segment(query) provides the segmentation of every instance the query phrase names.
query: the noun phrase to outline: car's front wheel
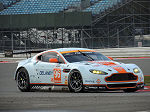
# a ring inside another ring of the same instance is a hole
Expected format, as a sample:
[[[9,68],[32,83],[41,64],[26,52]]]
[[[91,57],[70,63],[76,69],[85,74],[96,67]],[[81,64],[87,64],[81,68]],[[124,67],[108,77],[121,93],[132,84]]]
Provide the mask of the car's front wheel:
[[[17,79],[16,77],[17,85],[20,91],[25,92],[29,92],[30,90],[29,76],[27,70],[25,68],[21,68],[17,73]]]
[[[82,92],[83,90],[83,82],[82,77],[79,71],[77,70],[72,70],[69,75],[68,80],[68,85],[70,92]]]

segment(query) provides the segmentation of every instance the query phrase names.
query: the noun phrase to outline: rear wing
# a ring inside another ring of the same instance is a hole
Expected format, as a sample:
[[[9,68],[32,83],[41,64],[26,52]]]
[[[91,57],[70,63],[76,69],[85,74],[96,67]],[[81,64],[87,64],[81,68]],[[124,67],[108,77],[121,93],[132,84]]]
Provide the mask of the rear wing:
[[[11,50],[5,50],[4,53],[5,57],[13,57],[13,55],[18,54],[26,54],[26,58],[29,59],[27,58],[31,58],[31,54],[34,53],[39,53],[45,51],[47,49],[42,49],[38,50],[13,50],[15,51]]]

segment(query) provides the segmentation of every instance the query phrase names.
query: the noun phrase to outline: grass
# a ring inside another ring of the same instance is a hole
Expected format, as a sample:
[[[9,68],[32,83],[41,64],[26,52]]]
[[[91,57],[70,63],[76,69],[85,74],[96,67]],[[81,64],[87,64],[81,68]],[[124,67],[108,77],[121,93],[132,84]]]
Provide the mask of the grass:
[[[144,81],[145,79],[144,83],[145,81],[146,86],[150,86],[150,76],[144,76]]]

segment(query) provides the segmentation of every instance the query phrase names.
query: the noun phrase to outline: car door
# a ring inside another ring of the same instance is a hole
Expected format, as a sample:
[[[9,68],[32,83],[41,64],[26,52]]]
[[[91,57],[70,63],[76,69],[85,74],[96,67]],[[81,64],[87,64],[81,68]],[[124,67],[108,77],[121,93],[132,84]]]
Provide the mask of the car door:
[[[38,55],[39,62],[36,65],[36,70],[38,77],[40,81],[40,83],[47,84],[51,84],[60,83],[62,82],[61,78],[62,80],[62,68],[61,70],[62,64],[65,62],[61,62],[63,61],[59,59],[59,55],[55,52],[47,52],[43,54],[42,53],[39,57]],[[60,60],[61,63],[51,63],[50,64],[49,59],[53,59],[51,58],[58,58],[56,59]]]

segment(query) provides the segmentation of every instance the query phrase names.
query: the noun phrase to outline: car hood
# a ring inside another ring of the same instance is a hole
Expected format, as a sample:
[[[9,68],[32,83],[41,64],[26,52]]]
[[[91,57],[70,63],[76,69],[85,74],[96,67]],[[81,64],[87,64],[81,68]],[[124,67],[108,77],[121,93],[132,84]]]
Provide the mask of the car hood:
[[[90,68],[99,69],[104,69],[102,70],[106,69],[112,71],[110,70],[114,70],[118,72],[119,73],[124,73],[128,71],[129,70],[127,65],[126,64],[113,61],[83,61],[81,62],[76,62],[76,64],[80,64],[80,66],[85,65],[89,65]]]

